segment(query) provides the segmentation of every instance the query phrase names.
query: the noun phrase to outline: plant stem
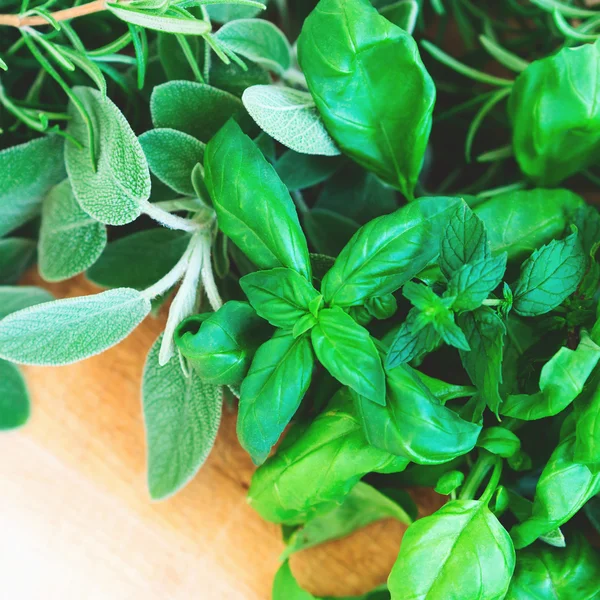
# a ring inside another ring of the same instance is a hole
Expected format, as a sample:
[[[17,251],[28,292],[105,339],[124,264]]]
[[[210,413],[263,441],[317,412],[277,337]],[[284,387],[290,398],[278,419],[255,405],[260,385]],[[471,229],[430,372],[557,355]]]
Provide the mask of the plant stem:
[[[496,299],[486,299],[481,303],[485,306],[498,306],[502,304],[504,300]]]
[[[207,233],[202,240],[203,252],[203,263],[201,275],[205,291],[212,309],[216,311],[224,304],[219,294],[214,278],[211,256],[211,238]]]
[[[149,202],[144,202],[142,209],[144,213],[156,221],[168,228],[173,229],[191,232],[197,231],[201,228],[200,225],[189,220],[170,213],[158,206]]]
[[[99,12],[106,10],[106,0],[94,0],[91,2],[52,13],[52,17],[57,21],[64,21]],[[32,15],[34,16],[21,17],[18,15],[4,14],[0,14],[0,26],[11,26],[17,28],[28,26],[39,26],[50,25],[47,19],[41,16]]]
[[[497,457],[489,452],[482,450],[473,468],[467,478],[460,492],[459,499],[473,499],[475,496],[481,484],[489,471],[495,464]]]

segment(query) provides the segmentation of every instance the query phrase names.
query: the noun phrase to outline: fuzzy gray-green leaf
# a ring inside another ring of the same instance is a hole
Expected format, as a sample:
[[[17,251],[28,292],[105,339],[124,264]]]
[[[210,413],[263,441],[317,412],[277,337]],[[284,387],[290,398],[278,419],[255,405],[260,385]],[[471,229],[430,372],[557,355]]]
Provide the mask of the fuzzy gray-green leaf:
[[[28,420],[30,412],[30,400],[25,381],[18,367],[7,361],[0,360],[0,431],[12,429],[16,428],[24,424]]]

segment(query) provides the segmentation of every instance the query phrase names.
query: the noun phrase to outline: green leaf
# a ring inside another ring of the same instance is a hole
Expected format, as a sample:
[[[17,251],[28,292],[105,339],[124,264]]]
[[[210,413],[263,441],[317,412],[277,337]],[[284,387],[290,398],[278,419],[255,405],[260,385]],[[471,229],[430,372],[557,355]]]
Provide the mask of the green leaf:
[[[450,279],[446,295],[455,298],[451,308],[459,312],[476,310],[500,283],[506,269],[507,254],[503,253],[493,258],[487,257],[470,264],[466,264],[454,273]]]
[[[401,191],[411,200],[423,160],[431,126],[435,94],[435,87],[419,56],[417,45],[410,35],[378,14],[367,0],[321,0],[305,22],[298,43],[298,57],[310,90],[327,129],[344,153]]]
[[[499,390],[502,380],[502,372],[504,341],[506,330],[503,322],[494,311],[487,307],[482,307],[476,311],[459,316],[458,323],[465,335],[471,350],[467,352],[463,351],[460,352],[461,361],[471,380],[489,408],[497,415],[502,401]]]
[[[477,446],[485,449],[494,454],[504,458],[508,458],[516,454],[520,449],[521,443],[518,437],[511,431],[503,427],[494,426],[486,428],[482,431],[477,441]]]
[[[392,600],[406,600],[410,598],[477,598],[481,600],[498,600],[505,597],[515,565],[515,552],[509,535],[484,502],[471,500],[453,500],[432,515],[418,520],[408,528],[403,539],[400,553],[388,580]],[[457,576],[461,576],[457,593]]]
[[[39,271],[45,281],[61,281],[75,276],[94,264],[103,251],[107,241],[106,226],[91,217],[81,209],[74,196],[69,181],[65,180],[50,191],[43,202],[39,244],[38,249]]]
[[[115,4],[107,3],[106,8],[122,21],[148,29],[173,34],[196,35],[200,36],[211,32],[211,26],[209,22],[192,18],[183,18],[159,14],[153,14],[148,11],[137,10],[131,7]]]
[[[13,237],[15,238],[0,239],[0,284],[10,284],[15,283],[32,263],[36,252],[36,243],[28,239]]]
[[[531,544],[538,538],[559,527],[571,519],[591,497],[600,492],[600,474],[593,474],[587,466],[574,462],[573,456],[575,437],[573,433],[561,441],[552,454],[543,470],[537,483],[532,514],[530,518],[512,528],[511,533],[516,549],[520,549]]]
[[[517,552],[516,566],[506,600],[527,600],[551,597],[557,600],[571,600],[575,592],[578,600],[594,600],[600,593],[600,560],[597,553],[580,533],[571,539],[566,548],[553,548],[539,544]]]
[[[215,36],[227,49],[254,62],[259,65],[281,76],[290,67],[292,50],[283,32],[270,22],[262,19],[239,19],[228,23],[219,29]]]
[[[395,457],[368,444],[353,410],[351,398],[347,390],[343,389],[337,393],[324,411],[303,431],[296,429],[289,432],[275,455],[267,460],[254,474],[248,494],[248,501],[264,519],[277,523],[295,524],[302,523],[315,516],[325,514],[337,506],[365,474],[372,471],[383,472],[398,472],[403,470],[409,462],[405,459]]]
[[[277,331],[271,340],[264,343],[257,351],[249,371],[242,384],[237,425],[237,434],[241,445],[250,455],[255,464],[262,464],[296,412],[311,382],[314,363],[314,359],[310,341],[306,336],[295,338],[288,332]]]
[[[71,102],[69,106],[70,121],[66,131],[85,147],[79,148],[69,141],[65,147],[65,163],[74,195],[84,211],[102,223],[114,225],[123,225],[136,219],[141,213],[143,203],[149,198],[151,185],[148,167],[141,147],[128,122],[114,103],[95,89],[86,87],[74,87],[73,92],[90,115],[95,136],[97,165],[93,165],[89,155],[87,127],[79,111]]]
[[[146,156],[150,170],[158,179],[177,192],[185,195],[194,196],[195,192],[191,179],[191,173],[195,166],[203,161],[205,145],[192,136],[174,129],[161,128],[148,131],[140,136],[139,141]]]
[[[0,358],[23,364],[55,366],[73,363],[103,352],[121,341],[137,327],[150,311],[150,301],[134,289],[121,288],[93,295],[48,302],[27,308],[11,314],[0,321]]]
[[[443,230],[449,216],[462,201],[458,198],[440,197],[425,197],[390,214],[374,219],[359,229],[337,258],[335,264],[323,279],[322,292],[327,302],[341,306],[351,306],[360,304],[368,297],[381,295],[395,291],[423,269],[437,255]]]
[[[318,545],[333,540],[345,537],[357,530],[381,519],[393,518],[408,525],[414,521],[404,510],[401,506],[373,487],[363,482],[358,482],[346,497],[340,506],[323,516],[317,516],[306,523],[291,535],[281,559],[285,560],[292,554]]]
[[[211,383],[226,385],[239,385],[245,377],[257,348],[269,337],[271,330],[262,319],[257,316],[253,308],[245,302],[229,301],[220,308],[217,312],[191,316],[181,322],[175,331],[174,340],[182,355],[187,358],[202,380]]]
[[[4,360],[0,360],[0,431],[15,429],[23,425],[28,421],[30,414],[30,400],[25,381],[19,369],[14,365]]]
[[[449,495],[456,491],[464,482],[465,476],[463,472],[455,470],[451,470],[442,475],[435,486],[435,491],[440,494],[445,495]]]
[[[58,136],[47,136],[8,148],[0,152],[0,171],[2,178],[0,185],[0,238],[18,228],[39,214],[43,197],[51,187],[60,182],[65,176],[63,156],[63,140]]]
[[[559,306],[568,296],[575,292],[585,272],[586,260],[577,233],[573,233],[563,240],[555,240],[535,251],[523,264],[521,268],[521,274],[514,291],[514,301],[513,305],[516,312],[524,316],[536,316],[544,314]]]
[[[263,269],[283,266],[293,269],[310,281],[310,264],[307,244],[300,226],[295,207],[287,189],[253,142],[243,133],[235,122],[231,121],[208,143],[205,154],[205,181],[216,210],[220,228],[246,255],[254,264]]]
[[[378,351],[368,332],[339,307],[335,307],[322,310],[319,314],[317,323],[311,331],[311,337],[314,349],[318,359],[334,378],[351,388],[359,394],[380,405],[385,405],[385,377]],[[356,365],[360,365],[359,371]]]
[[[182,256],[190,241],[190,237],[188,233],[160,228],[155,228],[137,232],[109,243],[100,257],[86,274],[91,281],[103,287],[128,287],[140,290],[144,290],[157,282],[171,270]]]
[[[220,387],[204,382],[193,372],[186,377],[177,361],[171,361],[163,366],[159,366],[158,357],[161,345],[161,336],[156,341],[149,352],[144,369],[142,388],[143,409],[148,455],[148,486],[152,500],[164,499],[176,493],[194,477],[210,453],[218,431],[222,409],[222,391]]]
[[[288,561],[285,561],[278,570],[274,579],[271,600],[318,600],[311,594],[301,588],[295,579],[291,571]]]
[[[575,408],[577,416],[576,429],[576,440],[574,454],[575,460],[579,463],[587,465],[596,472],[600,471],[600,385],[599,387],[597,370],[586,386],[584,393],[575,399]]]
[[[412,34],[416,24],[419,13],[420,7],[418,2],[414,0],[401,0],[385,5],[380,11],[381,14],[390,21],[410,34]]]
[[[466,265],[479,262],[490,256],[486,231],[482,220],[463,202],[458,207],[446,227],[441,243],[441,248],[439,262],[440,267],[446,278],[450,280],[454,273]]]
[[[238,19],[251,18],[259,14],[264,8],[255,6],[256,4],[244,6],[242,2],[238,4],[232,4],[230,0],[227,2],[223,0],[213,0],[214,4],[210,4],[206,6],[206,9],[209,14],[211,19],[219,23],[225,23]],[[268,4],[268,1],[263,4]]]
[[[344,161],[339,157],[331,157],[298,153],[292,150],[287,150],[277,161],[274,166],[279,176],[290,191],[300,190],[314,186],[326,180],[343,165]]]
[[[279,142],[297,152],[308,154],[331,156],[340,154],[339,150],[326,129],[310,94],[296,89],[271,85],[257,85],[249,88],[244,91],[242,98],[245,108],[257,124],[267,133]]]
[[[27,286],[20,286],[16,287],[10,286],[0,286],[0,320],[12,313],[25,308],[53,300],[54,298],[49,292],[39,287]]]
[[[359,228],[359,224],[348,218],[331,211],[324,209],[313,209],[302,214],[302,219],[305,231],[310,242],[317,252],[328,255],[337,256],[343,249]]]
[[[363,397],[355,396],[356,409],[368,441],[374,446],[398,456],[402,456],[416,463],[432,465],[449,461],[470,451],[474,448],[482,426],[462,419],[457,413],[441,404],[411,368],[405,365],[401,365],[388,372],[386,406],[380,406],[368,401]]]
[[[218,89],[209,85],[190,81],[173,81],[156,86],[153,90],[150,101],[150,109],[153,123],[155,128],[170,128],[184,132],[204,142],[208,142],[230,118],[243,122],[248,118],[241,101],[230,93]]]
[[[564,410],[581,393],[586,382],[600,359],[600,347],[584,332],[576,350],[563,347],[543,366],[539,381],[540,391],[530,395],[525,394],[508,396],[502,405],[501,414],[525,420],[533,420],[555,415]]]
[[[375,318],[379,320],[383,320],[391,318],[396,312],[398,307],[396,297],[392,294],[386,294],[386,295],[369,298],[365,304],[365,306],[369,313]]]
[[[309,310],[310,302],[317,297],[318,293],[309,282],[295,271],[285,268],[276,268],[271,270],[259,271],[246,275],[240,279],[240,285],[257,314],[274,326],[286,329],[291,329],[299,318],[305,315]]]

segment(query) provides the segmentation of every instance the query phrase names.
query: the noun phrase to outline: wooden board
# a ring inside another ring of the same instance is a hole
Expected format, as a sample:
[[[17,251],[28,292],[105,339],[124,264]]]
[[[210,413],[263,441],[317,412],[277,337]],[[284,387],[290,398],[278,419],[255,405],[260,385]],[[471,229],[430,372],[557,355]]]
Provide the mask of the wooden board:
[[[197,477],[179,495],[158,504],[151,501],[146,491],[144,436],[139,393],[142,369],[147,352],[164,325],[164,319],[148,319],[125,341],[104,354],[75,365],[58,368],[25,368],[26,376],[33,398],[33,419],[20,430],[0,436],[0,533],[1,597],[13,600],[191,600],[268,600],[282,545],[279,528],[263,521],[246,503],[245,496],[254,467],[235,439],[235,414],[226,414],[213,453]],[[320,595],[359,594],[384,581],[395,559],[404,527],[390,520],[374,524],[352,536],[297,554],[291,565],[302,585]],[[79,296],[99,291],[81,278],[48,287],[57,297]],[[431,512],[440,502],[428,493],[419,495],[423,512]],[[26,283],[40,284],[33,274]]]

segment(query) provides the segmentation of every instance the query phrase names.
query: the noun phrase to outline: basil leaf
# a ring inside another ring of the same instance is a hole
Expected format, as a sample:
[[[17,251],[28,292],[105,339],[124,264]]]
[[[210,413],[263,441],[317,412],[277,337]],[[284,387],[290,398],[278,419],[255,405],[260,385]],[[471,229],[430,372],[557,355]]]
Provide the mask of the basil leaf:
[[[441,404],[410,367],[401,365],[388,372],[386,405],[382,407],[368,401],[363,397],[355,395],[356,410],[367,439],[373,446],[395,455],[404,457],[415,463],[432,465],[449,461],[470,451],[475,447],[482,426],[464,420],[455,412]]]
[[[65,145],[65,164],[74,195],[85,212],[102,223],[114,225],[123,225],[136,219],[141,213],[141,206],[150,196],[151,181],[147,163],[141,147],[128,122],[115,104],[95,89],[86,87],[74,87],[73,92],[89,113],[95,136],[95,153],[97,164],[93,165],[90,159],[87,127],[79,111],[71,102],[69,106],[70,117],[67,132],[85,147],[79,148],[70,142]]]
[[[191,179],[191,173],[195,166],[203,161],[205,145],[192,136],[174,129],[163,128],[148,131],[139,137],[139,141],[146,156],[151,171],[158,179],[180,194],[194,196],[195,192]]]
[[[60,182],[65,176],[63,156],[63,140],[58,136],[47,136],[5,149],[0,152],[0,173],[2,173],[2,182],[0,186],[0,237],[4,236],[37,216],[40,212],[42,199],[50,188]]]
[[[253,308],[245,302],[229,301],[215,313],[191,316],[181,322],[175,331],[174,340],[182,355],[188,359],[203,381],[223,385],[239,385],[245,377],[257,348],[269,337],[270,329],[256,314]]]
[[[533,598],[545,598],[550,595],[557,600],[570,600],[575,591],[579,600],[594,600],[600,593],[600,560],[597,553],[589,544],[581,534],[570,540],[566,548],[555,548],[539,545],[518,551],[516,557],[516,568],[505,600],[529,600]]]
[[[0,359],[0,431],[14,429],[23,425],[28,421],[30,414],[30,399],[24,378],[18,368],[14,365],[6,361]]]
[[[576,290],[585,272],[586,262],[577,233],[573,233],[563,240],[555,240],[535,251],[523,264],[521,268],[521,274],[514,291],[514,301],[513,305],[516,312],[524,316],[536,316],[544,314],[552,310],[558,306]]]
[[[490,256],[486,231],[483,221],[463,202],[452,216],[446,227],[441,243],[439,262],[440,267],[447,279],[451,279],[454,273],[466,265],[482,261]]]
[[[405,533],[399,555],[388,580],[392,600],[404,600],[408,598],[450,598],[456,595],[456,574],[460,572],[460,597],[484,600],[497,600],[505,597],[515,566],[515,552],[509,535],[484,502],[470,500],[455,500],[448,503],[432,515],[419,520],[412,524]]]
[[[325,409],[305,430],[295,435],[293,430],[287,435],[294,437],[289,443],[286,438],[275,455],[267,460],[254,474],[248,495],[250,504],[267,520],[277,523],[297,524],[330,511],[345,498],[357,482],[369,471],[398,472],[404,469],[409,461],[395,457],[372,446],[366,441],[352,407],[352,400],[347,390],[340,390]]]
[[[525,394],[508,396],[502,405],[501,414],[525,420],[533,420],[555,415],[562,411],[581,393],[586,382],[600,359],[600,348],[585,332],[576,350],[563,347],[546,363],[542,369],[539,382],[540,391],[530,395]]]
[[[27,286],[20,286],[16,287],[10,286],[0,286],[0,320],[12,313],[25,308],[53,300],[54,298],[49,292],[39,287]]]
[[[137,232],[109,243],[96,263],[88,269],[86,274],[89,279],[96,284],[105,287],[128,287],[143,291],[158,281],[170,271],[182,256],[189,243],[190,238],[189,234],[163,228],[154,228]]]
[[[311,329],[311,337],[314,349],[318,359],[334,378],[375,403],[385,405],[385,377],[378,351],[367,330],[358,324],[346,313],[338,307],[324,309],[319,313],[317,324]],[[356,369],[360,364],[360,370]]]
[[[490,427],[484,429],[481,433],[477,441],[477,446],[485,449],[494,454],[504,458],[508,458],[520,451],[521,443],[518,437],[511,431],[502,427]]]
[[[27,308],[11,314],[0,321],[0,357],[15,362],[25,364],[55,366],[73,363],[98,354],[113,346],[129,335],[150,312],[150,302],[135,289],[121,288],[93,295],[48,302]]]
[[[483,302],[500,283],[506,269],[507,254],[503,253],[493,258],[487,257],[473,263],[464,265],[451,276],[448,286],[447,295],[455,298],[451,308],[457,312],[465,311],[471,311],[481,306]]]
[[[155,500],[167,498],[181,489],[193,478],[207,458],[213,446],[220,423],[222,407],[222,390],[217,386],[204,382],[193,372],[187,378],[183,373],[178,361],[171,361],[163,366],[159,365],[159,354],[163,336],[156,340],[149,353],[144,369],[142,391],[144,419],[148,452],[148,486],[151,497]]]
[[[261,346],[256,353],[249,371],[242,384],[237,425],[237,431],[239,442],[250,455],[255,464],[262,464],[296,412],[310,384],[314,363],[314,359],[309,339],[305,337],[294,338],[291,333],[279,331],[272,338]]]
[[[301,588],[295,579],[291,571],[288,561],[285,561],[278,570],[274,579],[271,600],[317,600],[313,595]]]
[[[345,537],[357,530],[381,519],[392,518],[409,526],[414,520],[405,512],[401,506],[373,487],[363,482],[359,481],[346,497],[340,506],[323,516],[316,516],[291,534],[281,559],[286,560],[292,554],[318,545],[333,540]]]
[[[465,478],[464,472],[453,470],[443,474],[438,481],[435,487],[436,492],[443,495],[449,495],[456,491],[463,483]]]
[[[422,164],[431,126],[435,94],[435,87],[419,56],[417,45],[410,35],[378,14],[367,0],[322,0],[305,21],[298,43],[298,57],[312,95],[328,130],[343,152],[412,199],[414,189]]]
[[[206,184],[214,204],[221,230],[259,267],[265,269],[284,266],[295,270],[309,280],[311,271],[307,244],[300,226],[294,204],[287,190],[273,169],[253,142],[243,134],[236,123],[231,121],[208,143],[205,154],[205,170]]]
[[[277,161],[274,166],[279,176],[283,182],[290,191],[300,190],[314,186],[326,180],[344,164],[343,159],[338,157],[330,157],[298,153],[292,150],[287,150]]]
[[[324,125],[311,95],[305,92],[291,88],[269,85],[257,85],[246,89],[241,97],[247,111],[262,130],[287,147],[297,152],[308,154],[331,156],[339,155],[340,152]]]
[[[389,215],[377,218],[360,228],[340,254],[332,268],[323,279],[322,289],[326,302],[342,306],[360,305],[367,297],[378,296],[395,291],[423,269],[438,253],[442,233],[448,217],[463,200],[446,197],[426,197],[410,204]]]
[[[231,94],[206,84],[189,81],[172,81],[157,86],[153,89],[150,101],[150,109],[154,128],[170,128],[186,133],[203,142],[208,142],[231,117],[247,124],[248,118],[241,101]]]
[[[107,242],[106,226],[86,214],[81,208],[74,197],[69,181],[65,180],[50,191],[43,203],[38,255],[40,275],[47,281],[61,281],[72,277],[84,271],[96,262]]]
[[[291,65],[291,56],[292,50],[288,41],[283,32],[270,22],[262,19],[239,19],[226,24],[218,30],[215,36],[226,48],[281,76]]]
[[[310,302],[318,297],[318,293],[309,282],[295,271],[285,268],[277,268],[269,270],[253,272],[240,278],[240,285],[257,314],[274,326],[286,329],[291,329],[299,318],[305,315],[309,310]]]
[[[494,311],[487,307],[482,307],[475,311],[459,316],[458,321],[460,326],[466,337],[471,350],[467,352],[463,351],[460,352],[461,361],[471,380],[489,408],[497,415],[502,401],[499,390],[502,379],[502,372],[504,337],[506,332],[504,324]]]
[[[575,437],[573,433],[561,441],[550,457],[537,483],[533,507],[532,516],[524,522],[513,527],[511,533],[516,548],[520,549],[531,544],[538,538],[559,527],[571,519],[591,497],[600,492],[600,474],[593,474],[587,466],[575,463],[573,457]]]
[[[36,244],[27,238],[14,238],[0,239],[0,284],[10,284],[15,283],[32,263],[36,252]]]
[[[584,392],[575,401],[575,408],[577,412],[576,435],[575,451],[574,452],[575,460],[579,463],[587,465],[596,472],[600,470],[600,386],[598,386],[598,377],[597,371],[585,387],[590,388],[589,393]]]

